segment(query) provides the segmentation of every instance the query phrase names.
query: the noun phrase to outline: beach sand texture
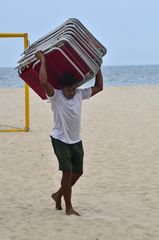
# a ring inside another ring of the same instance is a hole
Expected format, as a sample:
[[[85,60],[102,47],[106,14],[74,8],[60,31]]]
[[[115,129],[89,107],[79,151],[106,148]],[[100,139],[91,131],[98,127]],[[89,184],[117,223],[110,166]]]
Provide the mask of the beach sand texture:
[[[49,103],[43,101],[30,90],[30,113],[31,131],[27,133],[0,133],[0,240],[82,240],[159,240],[159,128],[159,86],[146,86],[144,87],[109,87],[90,99],[83,102],[82,121],[82,134],[85,153],[84,174],[73,188],[73,204],[75,209],[81,213],[81,217],[73,216],[66,216],[64,211],[56,211],[52,200],[50,196],[59,186],[61,174],[58,170],[57,160],[53,152],[49,136],[52,126],[52,115]],[[0,121],[1,129],[7,126],[24,127],[24,96],[23,89],[0,89]]]

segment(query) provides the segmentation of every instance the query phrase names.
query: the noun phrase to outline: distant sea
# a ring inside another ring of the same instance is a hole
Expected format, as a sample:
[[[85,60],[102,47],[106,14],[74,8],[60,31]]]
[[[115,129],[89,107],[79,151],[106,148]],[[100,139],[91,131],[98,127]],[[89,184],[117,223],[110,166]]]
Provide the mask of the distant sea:
[[[145,85],[154,85],[159,84],[159,65],[144,65],[142,66],[103,66],[102,69],[103,74],[104,78],[104,85],[105,87],[110,86],[124,86]],[[20,79],[16,70],[12,68],[0,68],[0,88],[6,88],[10,87],[15,88],[20,88],[24,86],[24,82]],[[84,86],[88,87],[92,85],[94,81],[92,80],[88,82],[87,82]]]

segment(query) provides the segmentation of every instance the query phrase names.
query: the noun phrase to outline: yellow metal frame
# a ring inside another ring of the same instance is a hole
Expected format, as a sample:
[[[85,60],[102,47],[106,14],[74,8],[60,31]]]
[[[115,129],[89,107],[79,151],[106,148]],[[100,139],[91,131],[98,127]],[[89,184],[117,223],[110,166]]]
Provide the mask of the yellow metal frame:
[[[18,128],[8,129],[0,130],[0,132],[28,132],[29,130],[29,123],[30,125],[29,120],[29,87],[25,82],[25,88],[24,86],[25,92],[25,128],[22,129]],[[20,37],[24,38],[24,48],[25,50],[28,46],[28,34],[26,33],[0,33],[0,38],[22,38]]]

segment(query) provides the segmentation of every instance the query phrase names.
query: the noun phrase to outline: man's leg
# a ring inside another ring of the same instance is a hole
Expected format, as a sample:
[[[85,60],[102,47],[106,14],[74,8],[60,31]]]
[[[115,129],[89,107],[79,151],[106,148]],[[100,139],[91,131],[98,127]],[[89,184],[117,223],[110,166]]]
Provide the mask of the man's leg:
[[[72,173],[71,184],[72,187],[77,181],[82,174],[83,173]]]
[[[63,172],[63,174],[61,182],[61,192],[63,193],[66,207],[66,214],[71,208],[72,210],[71,195],[72,191],[71,186],[71,179],[72,173]]]
[[[61,199],[64,194],[63,191],[62,185],[63,177],[62,178],[61,183],[61,187],[57,192],[52,194],[52,198],[55,200],[56,204],[56,209],[61,210],[62,210],[61,203]],[[82,174],[83,173],[72,173],[71,178],[71,187],[74,185]],[[63,174],[64,176],[64,173]]]
[[[58,140],[52,138],[52,141],[55,153],[58,159],[59,163],[59,169],[63,171],[63,173],[61,183],[61,187],[56,193],[52,194],[52,198],[55,200],[57,209],[60,210],[62,209],[61,204],[61,197],[64,196],[64,198],[66,205],[66,214],[71,215],[69,214],[73,214],[80,215],[72,208],[71,201],[71,195],[72,187],[76,182],[82,174],[83,170],[83,157],[84,153],[83,151],[82,140],[78,143],[74,144],[66,144]]]

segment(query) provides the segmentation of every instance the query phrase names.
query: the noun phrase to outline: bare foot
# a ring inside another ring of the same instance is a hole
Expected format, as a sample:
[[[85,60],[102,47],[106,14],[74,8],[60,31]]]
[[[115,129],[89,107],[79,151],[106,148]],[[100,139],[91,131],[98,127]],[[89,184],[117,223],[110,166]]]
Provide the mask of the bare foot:
[[[53,193],[52,196],[51,196],[54,201],[55,201],[56,205],[56,209],[58,210],[62,210],[61,201],[61,199],[58,199],[58,197],[56,193]]]
[[[71,208],[67,210],[66,211],[66,215],[73,215],[80,216],[80,214],[72,208]]]

